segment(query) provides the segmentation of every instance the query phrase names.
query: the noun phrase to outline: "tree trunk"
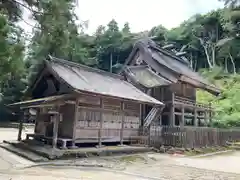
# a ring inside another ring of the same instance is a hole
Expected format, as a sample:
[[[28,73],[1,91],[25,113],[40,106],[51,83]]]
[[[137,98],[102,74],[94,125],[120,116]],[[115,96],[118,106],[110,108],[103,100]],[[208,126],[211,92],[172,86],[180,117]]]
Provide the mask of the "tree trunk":
[[[211,49],[212,51],[212,63],[213,67],[216,66],[216,59],[215,61],[216,58],[215,45],[212,45]]]
[[[193,56],[191,51],[190,56],[190,66],[193,70]]]
[[[227,60],[228,58],[226,56],[225,60],[225,64],[224,62],[225,68],[225,72],[228,73],[228,63],[227,65],[228,61]]]
[[[110,58],[110,71],[112,74],[112,62],[113,64],[112,60],[113,61],[112,57],[112,53],[111,51]]]
[[[231,62],[233,66],[233,73],[236,74],[236,68],[233,57],[232,56],[230,52],[229,55]]]
[[[195,58],[194,69],[195,73],[197,69],[197,59]]]
[[[211,68],[212,69],[213,68],[213,64],[211,63],[210,56],[209,56],[207,48],[203,45],[204,50],[207,58],[207,61],[210,69]]]
[[[209,55],[207,47],[204,45],[204,42],[202,38],[198,38],[200,42],[200,43],[204,49],[205,54],[206,56],[209,67],[210,68],[212,69],[213,67],[213,65],[210,59],[210,55]]]

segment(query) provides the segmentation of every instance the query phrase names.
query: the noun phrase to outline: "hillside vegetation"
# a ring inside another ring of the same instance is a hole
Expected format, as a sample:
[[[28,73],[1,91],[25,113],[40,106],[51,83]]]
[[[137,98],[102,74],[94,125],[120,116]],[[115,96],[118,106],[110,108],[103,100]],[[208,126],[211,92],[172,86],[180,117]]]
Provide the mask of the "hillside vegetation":
[[[222,92],[218,97],[216,97],[206,92],[201,90],[197,92],[197,98],[198,102],[205,103],[212,103],[212,105],[215,109],[216,111],[214,116],[214,120],[212,125],[216,127],[221,127],[225,128],[232,127],[240,127],[240,74],[232,74],[224,73],[222,69],[220,68],[216,68],[212,71],[206,71],[202,72],[204,76],[206,76],[211,82],[215,84],[220,88],[221,88]]]

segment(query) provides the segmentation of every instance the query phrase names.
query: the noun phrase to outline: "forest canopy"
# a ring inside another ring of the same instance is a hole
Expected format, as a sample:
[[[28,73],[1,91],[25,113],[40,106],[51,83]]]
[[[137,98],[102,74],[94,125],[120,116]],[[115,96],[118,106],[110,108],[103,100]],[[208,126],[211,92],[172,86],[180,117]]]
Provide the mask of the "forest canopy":
[[[240,97],[240,77],[239,73],[240,63],[240,17],[239,0],[225,0],[225,8],[212,11],[206,14],[197,14],[182,23],[177,27],[169,30],[160,24],[156,24],[152,29],[137,33],[131,32],[131,24],[126,22],[123,28],[119,28],[118,24],[113,18],[106,26],[102,25],[98,27],[93,35],[88,35],[84,31],[87,26],[86,22],[79,22],[78,18],[74,11],[76,4],[76,0],[24,0],[20,1],[14,0],[0,2],[0,58],[1,62],[0,69],[0,81],[1,105],[21,100],[28,85],[36,74],[39,65],[47,55],[51,55],[68,60],[109,71],[116,72],[125,61],[130,52],[135,41],[143,37],[150,37],[160,45],[174,44],[174,51],[186,52],[186,57],[190,62],[191,68],[195,71],[200,71],[211,81],[218,84],[223,90],[223,93],[217,98],[200,91],[198,93],[198,100],[207,103],[212,102],[216,108],[215,121],[213,125],[223,127],[236,126],[240,126],[240,111],[239,107]],[[19,21],[24,21],[23,16],[24,9],[31,12],[31,18],[37,23],[33,26],[26,22],[25,23],[32,27],[33,32],[31,37],[21,32],[24,32],[19,25]],[[2,107],[0,113],[4,113]]]

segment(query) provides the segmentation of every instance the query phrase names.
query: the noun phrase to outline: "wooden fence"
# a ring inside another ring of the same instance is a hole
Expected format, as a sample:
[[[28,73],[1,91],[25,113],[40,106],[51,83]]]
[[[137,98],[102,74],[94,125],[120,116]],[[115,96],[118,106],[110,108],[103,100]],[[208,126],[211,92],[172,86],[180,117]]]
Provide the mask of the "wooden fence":
[[[240,140],[240,129],[223,129],[204,127],[168,127],[152,126],[150,129],[146,130],[147,129],[140,131],[141,137],[138,142],[138,143],[148,145],[153,147],[158,148],[162,145],[177,147],[188,148],[196,148],[212,146],[222,146],[226,145],[228,141],[236,141]]]

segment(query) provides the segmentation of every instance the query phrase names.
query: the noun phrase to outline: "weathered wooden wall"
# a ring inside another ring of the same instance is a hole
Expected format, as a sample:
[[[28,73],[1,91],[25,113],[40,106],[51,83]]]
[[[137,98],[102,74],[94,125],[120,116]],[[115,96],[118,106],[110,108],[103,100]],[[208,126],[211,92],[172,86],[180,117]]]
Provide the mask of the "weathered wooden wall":
[[[59,113],[61,113],[62,117],[60,123],[59,121],[58,130],[58,137],[61,138],[72,138],[73,134],[73,130],[74,114],[74,105],[72,104],[66,104],[60,107]],[[35,131],[36,134],[42,134],[48,136],[52,136],[53,132],[53,122],[51,122],[51,115],[46,112],[40,112],[43,110],[40,110],[36,118]]]
[[[179,97],[188,99],[195,102],[196,100],[196,87],[195,89],[192,85],[185,83],[179,81],[179,82],[176,83],[171,85],[171,91],[174,92],[176,97],[179,96]]]
[[[186,83],[180,82],[178,82],[169,86],[166,86],[156,87],[152,89],[151,95],[155,98],[159,100],[164,102],[167,101],[172,101],[172,93],[176,94],[175,95],[175,97],[179,97],[184,98],[190,100],[194,102],[196,101],[196,88]]]
[[[46,114],[40,114],[36,117],[35,132],[36,134],[40,134],[45,135],[46,129],[46,127],[50,120],[50,116]]]
[[[102,104],[99,97],[83,96],[85,97],[80,97],[79,101],[78,112],[78,117],[76,125],[76,133],[75,135],[76,139],[87,139],[91,140],[92,139],[97,140],[99,136],[99,130],[101,126],[101,136],[103,140],[110,141],[119,141],[121,136],[121,129],[124,128],[123,132],[123,138],[127,138],[135,132],[136,136],[140,125],[140,105],[136,103],[124,102],[125,106],[124,114],[125,116],[124,121],[124,125],[122,126],[122,120],[123,112],[121,108],[121,100],[106,98],[102,99]],[[101,122],[101,113],[102,115],[102,125]]]
[[[158,100],[163,102],[168,101],[172,101],[172,92],[170,86],[162,86],[160,87],[156,87],[152,89],[151,96],[157,99]]]
[[[60,112],[62,115],[62,120],[63,121],[59,122],[59,128],[58,133],[59,135],[57,136],[64,138],[72,138],[73,136],[73,127],[75,107],[74,104],[66,104],[61,107]]]

